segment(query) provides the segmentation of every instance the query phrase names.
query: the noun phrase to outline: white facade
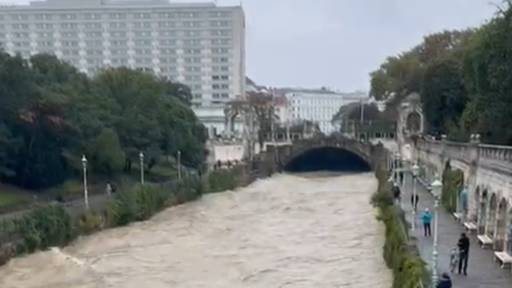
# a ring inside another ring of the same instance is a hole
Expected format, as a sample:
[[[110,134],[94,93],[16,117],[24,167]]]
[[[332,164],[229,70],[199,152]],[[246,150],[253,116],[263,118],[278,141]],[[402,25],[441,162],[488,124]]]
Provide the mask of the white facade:
[[[285,93],[289,103],[289,110],[288,114],[292,121],[307,120],[317,123],[322,132],[327,135],[337,131],[336,127],[333,125],[332,120],[333,116],[339,111],[340,107],[350,103],[361,101],[365,94],[358,95],[332,92],[327,90],[297,90]]]
[[[245,94],[245,20],[241,6],[223,7],[210,3],[173,3],[163,0],[119,0],[48,0],[43,2],[33,2],[29,5],[9,6],[0,7],[0,46],[11,55],[18,54],[25,58],[40,53],[50,53],[75,66],[81,71],[90,75],[106,67],[127,67],[153,73],[185,84],[191,88],[193,96],[193,108],[205,125],[210,128],[224,129],[224,117],[223,112],[225,103]]]

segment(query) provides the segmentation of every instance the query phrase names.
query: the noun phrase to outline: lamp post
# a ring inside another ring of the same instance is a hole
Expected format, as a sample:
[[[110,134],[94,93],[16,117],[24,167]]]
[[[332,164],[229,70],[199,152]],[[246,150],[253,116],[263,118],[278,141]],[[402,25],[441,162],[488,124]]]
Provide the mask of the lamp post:
[[[437,265],[438,267],[438,214],[439,200],[441,195],[442,189],[442,183],[437,177],[431,185],[432,191],[435,198],[434,207],[434,232],[433,253],[432,258],[433,262],[432,267],[432,278],[433,288],[437,284],[438,278]]]
[[[181,152],[179,149],[177,152],[177,166],[178,174],[178,178],[180,181],[182,177],[181,172]]]
[[[394,167],[395,167],[393,175],[394,177],[395,182],[398,182],[398,170],[400,169],[400,165],[399,161],[400,157],[400,155],[397,151],[394,156]]]
[[[141,185],[144,185],[144,154],[142,151],[139,154],[140,166],[140,177]]]
[[[84,199],[85,209],[88,210],[89,210],[88,192],[87,181],[87,159],[85,155],[83,155],[81,160],[82,162],[83,172],[83,176],[84,194]]]
[[[420,168],[417,163],[412,167],[413,183],[412,182],[413,186],[412,200],[413,200],[411,204],[412,204],[412,216],[413,214],[412,229],[415,230],[416,228],[416,201],[417,193],[416,189],[417,183],[417,177],[419,173]]]

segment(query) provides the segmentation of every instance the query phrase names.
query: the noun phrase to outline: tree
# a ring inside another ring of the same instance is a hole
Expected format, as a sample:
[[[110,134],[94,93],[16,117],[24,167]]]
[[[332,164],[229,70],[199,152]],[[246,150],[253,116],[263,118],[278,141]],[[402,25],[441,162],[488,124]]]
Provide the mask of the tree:
[[[89,155],[94,172],[112,175],[119,171],[119,158],[129,169],[133,160],[138,159],[138,151],[144,151],[148,157],[148,169],[157,164],[162,156],[174,155],[178,149],[182,151],[183,163],[197,167],[204,161],[205,130],[185,101],[190,98],[190,89],[184,85],[167,81],[148,74],[123,68],[109,69],[91,79],[68,64],[51,55],[37,55],[27,60],[0,52],[0,180],[29,188],[39,189],[54,186],[79,173],[81,164],[80,157],[84,153]]]
[[[510,1],[505,6],[493,20],[478,30],[469,44],[469,48],[464,61],[465,83],[471,101],[467,112],[464,113],[463,121],[464,125],[477,125],[471,130],[481,133],[485,142],[512,145],[512,130],[510,126],[512,115],[509,110],[512,105],[512,44],[512,36],[510,32],[512,28],[512,11]]]
[[[451,58],[440,59],[427,67],[422,83],[422,90],[421,94],[424,111],[427,117],[429,132],[436,135],[447,134],[450,127],[457,128],[459,122],[467,101],[466,91],[464,86],[462,66],[459,60]]]
[[[124,153],[121,148],[120,142],[117,133],[113,129],[109,128],[105,128],[97,137],[95,143],[91,152],[93,161],[91,161],[93,165],[95,173],[103,173],[109,176],[112,176],[118,172],[122,170],[125,157]]]

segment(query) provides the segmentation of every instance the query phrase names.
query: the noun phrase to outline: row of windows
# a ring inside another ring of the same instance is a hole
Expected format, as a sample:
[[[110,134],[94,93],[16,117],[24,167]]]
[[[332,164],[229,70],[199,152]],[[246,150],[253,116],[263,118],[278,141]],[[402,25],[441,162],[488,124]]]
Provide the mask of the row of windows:
[[[213,99],[218,99],[222,98],[226,99],[224,98],[229,98],[229,94],[227,93],[213,93],[212,96]]]
[[[212,89],[216,90],[223,89],[229,89],[229,84],[213,84],[212,87]]]
[[[30,19],[43,20],[54,20],[58,19],[63,20],[70,20],[83,19],[87,20],[108,19],[126,19],[130,16],[135,19],[153,19],[162,18],[166,19],[179,18],[196,18],[208,16],[212,18],[225,17],[231,17],[231,12],[226,11],[216,12],[211,12],[206,15],[204,13],[196,12],[162,12],[155,14],[147,12],[121,13],[79,13],[43,14],[39,13],[35,14],[30,14],[26,13],[20,14],[0,15],[0,20],[8,19],[16,21],[26,21]]]
[[[103,37],[103,31],[85,31],[84,34],[86,38],[98,38]],[[213,45],[231,45],[231,39],[211,39],[210,42]],[[137,37],[146,37],[151,38],[157,35],[153,35],[151,31],[134,31],[133,35]],[[184,45],[188,46],[201,45],[201,39],[185,39],[183,41]],[[19,30],[10,34],[16,38],[27,38],[31,35],[27,32],[23,32],[23,30]],[[65,31],[60,33],[60,37],[67,38],[78,38],[79,34],[75,32]],[[128,37],[128,32],[124,31],[110,31],[110,36],[114,38],[117,37]],[[54,32],[39,32],[35,34],[37,37],[41,37],[46,38],[55,36]],[[169,36],[174,37],[178,34],[173,31],[166,31],[158,35],[160,36]],[[174,44],[177,42],[174,40],[165,39],[167,40],[161,40],[161,44]],[[0,37],[5,37],[5,33],[0,33]],[[194,34],[194,38],[195,37],[201,36]],[[168,43],[163,43],[167,41]]]

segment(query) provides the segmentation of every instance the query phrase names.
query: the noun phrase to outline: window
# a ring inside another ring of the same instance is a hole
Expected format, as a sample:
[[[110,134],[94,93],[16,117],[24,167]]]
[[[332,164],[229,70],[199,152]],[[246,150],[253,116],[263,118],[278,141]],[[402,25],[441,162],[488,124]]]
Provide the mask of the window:
[[[220,78],[221,77],[217,75],[213,75],[212,78],[212,80],[219,80]]]
[[[197,57],[187,57],[183,60],[185,60],[185,63],[199,63],[201,62],[201,58]]]
[[[125,19],[126,17],[126,15],[122,13],[110,13],[109,15],[110,19]]]
[[[194,96],[194,98],[199,99],[203,98],[202,97],[202,94],[200,93],[195,93]]]
[[[213,93],[212,96],[213,99],[219,99],[220,98],[220,94],[218,93]]]
[[[159,22],[158,25],[161,28],[175,27],[175,23],[173,22]]]
[[[164,40],[160,40],[159,43],[160,45],[165,46],[175,45],[176,43],[176,41],[175,40],[171,40],[168,39]]]
[[[222,93],[221,96],[223,98],[229,98],[229,94],[227,93]]]
[[[229,76],[227,75],[222,75],[221,78],[223,80],[229,80]]]
[[[198,39],[191,39],[187,40],[184,40],[184,44],[188,46],[197,46],[201,44],[201,41]]]
[[[221,87],[223,89],[229,89],[229,84],[222,84]]]
[[[175,14],[174,13],[164,12],[163,13],[159,13],[159,17],[162,18],[174,18],[175,16]]]
[[[161,32],[161,35],[166,36],[175,36],[176,34],[176,32],[172,31],[165,31]]]
[[[212,90],[213,88],[215,90],[220,88],[219,84],[213,84],[212,86]]]
[[[173,49],[162,49],[160,50],[161,54],[168,55],[173,55],[175,54],[175,50]]]
[[[185,31],[184,34],[186,37],[195,37],[200,36],[201,32],[199,31]]]

